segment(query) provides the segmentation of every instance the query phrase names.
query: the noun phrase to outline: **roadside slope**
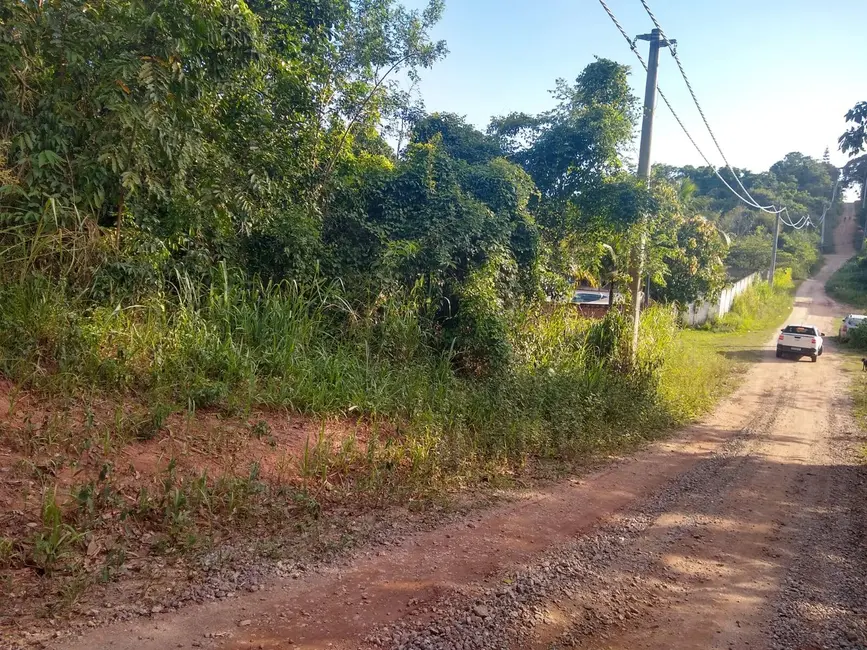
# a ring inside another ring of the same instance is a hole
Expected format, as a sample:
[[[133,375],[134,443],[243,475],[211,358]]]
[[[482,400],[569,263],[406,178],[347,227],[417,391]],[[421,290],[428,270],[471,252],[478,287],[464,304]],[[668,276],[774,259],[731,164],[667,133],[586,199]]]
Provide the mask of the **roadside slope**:
[[[830,510],[853,530],[857,527],[845,505],[828,503],[837,493],[859,489],[850,482],[864,478],[844,447],[855,435],[847,417],[845,380],[831,342],[819,364],[774,359],[771,340],[760,363],[752,367],[740,388],[712,414],[674,438],[590,475],[434,531],[418,534],[305,580],[276,580],[262,591],[134,623],[118,624],[57,648],[159,648],[189,646],[232,648],[357,648],[369,645],[414,648],[568,647],[645,648],[771,647],[775,638],[799,639],[814,632],[813,623],[779,629],[777,610],[796,611],[786,589],[794,570],[811,570],[814,584],[826,584],[831,577],[825,564],[809,569],[800,557],[826,525]],[[848,234],[838,232],[838,255],[830,256],[823,272],[800,287],[792,320],[810,320],[830,332],[838,308],[823,294],[823,281],[848,258]],[[842,618],[843,638],[861,639],[862,629]]]

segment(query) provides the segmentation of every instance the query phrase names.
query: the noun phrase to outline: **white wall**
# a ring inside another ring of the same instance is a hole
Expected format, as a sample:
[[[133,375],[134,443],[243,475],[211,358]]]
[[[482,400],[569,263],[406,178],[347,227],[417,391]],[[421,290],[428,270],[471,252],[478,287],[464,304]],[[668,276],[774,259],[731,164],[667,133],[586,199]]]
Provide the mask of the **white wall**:
[[[742,293],[757,280],[762,279],[762,274],[757,272],[725,287],[716,301],[712,303],[701,300],[689,304],[683,312],[683,322],[691,326],[701,325],[709,320],[718,319],[730,311],[735,297]]]

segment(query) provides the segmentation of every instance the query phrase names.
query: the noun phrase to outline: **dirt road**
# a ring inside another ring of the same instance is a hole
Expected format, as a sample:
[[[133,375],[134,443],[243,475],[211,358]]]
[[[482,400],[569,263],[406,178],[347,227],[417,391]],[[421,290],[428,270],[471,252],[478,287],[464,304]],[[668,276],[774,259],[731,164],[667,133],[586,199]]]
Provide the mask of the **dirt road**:
[[[361,556],[350,565],[296,580],[275,581],[263,591],[95,631],[60,648],[160,649],[173,647],[348,649],[374,647],[426,649],[493,648],[867,648],[867,543],[864,532],[867,511],[867,474],[855,459],[854,448],[863,442],[852,423],[846,387],[850,372],[830,341],[819,363],[775,359],[771,340],[760,363],[753,365],[739,390],[710,416],[676,437],[586,477]],[[850,255],[851,230],[842,228],[837,232],[840,255],[830,256],[822,274],[801,286],[791,320],[815,323],[834,335],[841,310],[823,294],[824,279]]]

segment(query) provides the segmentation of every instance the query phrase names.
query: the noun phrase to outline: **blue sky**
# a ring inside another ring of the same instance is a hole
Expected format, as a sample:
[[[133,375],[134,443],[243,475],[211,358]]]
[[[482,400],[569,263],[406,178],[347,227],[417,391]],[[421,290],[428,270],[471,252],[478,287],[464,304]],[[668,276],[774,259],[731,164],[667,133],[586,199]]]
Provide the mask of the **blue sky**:
[[[792,150],[819,157],[830,146],[833,163],[840,165],[847,159],[836,150],[836,139],[844,131],[844,113],[859,100],[867,100],[867,56],[864,0],[652,0],[650,4],[669,38],[677,39],[679,54],[709,120],[731,164],[761,172]],[[492,115],[518,111],[537,113],[553,106],[549,92],[558,76],[571,80],[597,55],[633,65],[632,84],[637,95],[643,97],[644,72],[597,0],[447,0],[446,14],[433,35],[446,40],[451,54],[432,69],[423,71],[420,90],[428,111],[450,111],[466,116],[470,122],[484,128]],[[710,160],[723,164],[699,117],[671,56],[662,53],[659,83]],[[674,164],[702,164],[701,159],[660,101],[654,134],[653,161]],[[653,26],[638,0],[606,0],[630,35],[649,32]],[[405,0],[408,7],[422,6],[424,0]],[[647,43],[639,43],[646,58]]]

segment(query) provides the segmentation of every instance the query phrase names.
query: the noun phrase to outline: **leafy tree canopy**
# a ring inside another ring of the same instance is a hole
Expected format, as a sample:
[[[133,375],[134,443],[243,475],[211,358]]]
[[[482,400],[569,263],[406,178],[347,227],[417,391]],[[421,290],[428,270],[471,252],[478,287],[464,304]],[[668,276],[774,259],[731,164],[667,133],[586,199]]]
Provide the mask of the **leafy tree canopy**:
[[[844,134],[840,136],[839,141],[840,150],[844,153],[854,156],[864,151],[867,146],[867,101],[863,102],[859,102],[845,114],[846,122],[851,124]]]

